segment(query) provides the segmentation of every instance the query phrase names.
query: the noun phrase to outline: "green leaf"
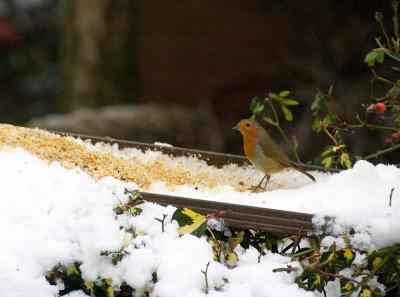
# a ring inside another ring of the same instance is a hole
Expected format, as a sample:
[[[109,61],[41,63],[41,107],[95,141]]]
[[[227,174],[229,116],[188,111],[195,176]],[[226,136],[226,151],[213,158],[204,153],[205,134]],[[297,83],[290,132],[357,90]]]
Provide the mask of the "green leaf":
[[[225,262],[229,268],[232,268],[236,266],[238,259],[237,254],[233,251],[225,254]]]
[[[364,61],[368,66],[373,67],[374,67],[376,62],[380,63],[381,65],[384,61],[385,53],[384,49],[377,48],[368,53],[365,57]]]
[[[298,105],[299,103],[299,102],[293,99],[289,99],[281,98],[280,101],[281,104],[289,106]]]
[[[347,147],[346,146],[345,144],[341,144],[333,147],[332,146],[332,151],[335,153]]]
[[[340,285],[341,293],[349,293],[354,291],[355,287],[355,285],[351,282],[348,280],[344,279],[340,279]]]
[[[79,273],[75,264],[73,264],[68,267],[66,273],[67,271],[67,276],[78,275],[79,275]]]
[[[342,166],[348,169],[352,167],[352,162],[350,160],[349,154],[343,152],[340,156],[340,162],[341,166]]]
[[[333,115],[328,114],[324,116],[323,120],[323,124],[326,128],[327,127],[334,122],[335,118]]]
[[[360,292],[358,296],[359,297],[372,297],[372,295],[373,297],[372,292],[369,287],[364,287]]]
[[[282,111],[284,114],[286,120],[288,121],[292,121],[293,120],[293,116],[292,112],[286,107],[287,106],[281,105]]]
[[[350,249],[345,249],[340,251],[338,254],[338,256],[340,260],[344,260],[348,266],[350,266],[354,260],[356,256],[355,252],[353,251],[349,248]]]
[[[285,91],[281,91],[279,94],[279,97],[283,98],[288,96],[290,93],[290,91],[288,90],[283,90]]]
[[[373,290],[373,292],[372,296],[375,297],[379,297],[383,296],[383,292],[380,290],[382,289],[376,288]]]
[[[376,58],[376,60],[379,64],[383,64],[385,55],[384,51],[378,51]]]
[[[375,62],[377,58],[377,52],[373,50],[374,51],[369,52],[365,57],[364,61],[369,67],[373,67],[375,66]]]
[[[245,235],[244,231],[241,231],[237,234],[238,235],[232,238],[228,241],[229,243],[230,248],[233,250],[237,247],[236,246],[240,244],[244,239],[244,235]]]
[[[318,111],[320,107],[320,104],[323,98],[323,96],[319,91],[315,96],[310,108],[313,111]]]
[[[329,155],[333,152],[333,148],[332,146],[328,146],[320,155],[321,157],[325,157]]]
[[[310,290],[317,290],[321,292],[322,290],[325,286],[326,282],[324,278],[320,275],[316,273],[311,273],[308,278],[308,283],[307,283],[309,291]]]
[[[180,227],[178,231],[180,235],[187,234],[185,233],[190,233],[200,238],[204,233],[206,229],[207,225],[207,221],[205,216],[198,213],[188,208],[184,207],[180,207],[173,213],[172,219],[177,221]]]
[[[333,157],[327,157],[323,159],[322,162],[323,166],[328,168],[332,166],[333,161]]]
[[[94,282],[90,280],[85,280],[84,283],[85,288],[91,293],[93,293],[94,287]]]
[[[114,296],[114,291],[113,286],[112,288],[111,286],[107,288],[107,297],[114,297],[115,295]]]
[[[255,119],[256,116],[262,112],[264,108],[264,104],[256,98],[253,98],[250,104],[250,110],[252,111],[252,115],[251,118],[254,119]]]
[[[278,94],[274,93],[268,93],[268,97],[270,97],[271,98],[279,101],[280,98]]]

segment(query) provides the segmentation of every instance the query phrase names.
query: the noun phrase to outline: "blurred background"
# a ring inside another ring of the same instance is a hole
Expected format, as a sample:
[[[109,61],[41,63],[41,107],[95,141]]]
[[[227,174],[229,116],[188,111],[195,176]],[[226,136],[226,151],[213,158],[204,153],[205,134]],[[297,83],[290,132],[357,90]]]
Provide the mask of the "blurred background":
[[[301,104],[293,109],[295,120],[284,127],[297,136],[300,155],[309,160],[322,149],[326,139],[311,132],[311,118],[309,108],[317,89],[326,90],[332,83],[338,111],[345,117],[353,118],[360,108],[360,102],[369,102],[369,86],[372,74],[363,61],[365,54],[375,47],[374,37],[381,34],[374,17],[375,11],[381,10],[390,22],[391,12],[390,2],[375,0],[351,1],[232,0],[228,1],[172,0],[166,1],[136,0],[0,0],[0,122],[42,127],[55,130],[106,136],[148,142],[160,141],[179,146],[242,154],[241,137],[231,129],[239,119],[250,116],[249,103],[254,96],[265,97],[268,92],[276,92],[287,89]],[[364,142],[353,142],[354,149],[362,155],[382,146],[383,140],[369,135],[368,147]],[[280,140],[274,129],[270,128],[271,133]]]

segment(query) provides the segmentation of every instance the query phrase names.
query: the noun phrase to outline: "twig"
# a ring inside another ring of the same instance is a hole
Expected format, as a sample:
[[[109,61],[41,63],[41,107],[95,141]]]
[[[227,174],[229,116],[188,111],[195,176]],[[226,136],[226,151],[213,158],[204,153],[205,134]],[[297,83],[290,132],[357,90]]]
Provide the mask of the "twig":
[[[389,84],[393,85],[394,83],[390,80],[378,75],[374,69],[372,69],[372,71],[374,75],[374,79],[384,82],[388,84]]]
[[[383,22],[383,17],[381,13],[380,12],[376,12],[375,17],[375,18],[379,24],[384,35],[387,41],[387,45],[389,48],[391,44],[390,39],[386,32]]]
[[[386,149],[380,150],[372,154],[368,155],[362,158],[365,160],[367,160],[371,159],[376,158],[384,154],[397,150],[399,147],[400,149],[400,143]]]
[[[392,205],[392,194],[393,196],[394,187],[392,188],[391,189],[389,203],[389,207],[393,206]]]
[[[272,272],[276,273],[277,272],[283,272],[292,273],[290,272],[298,271],[298,268],[294,268],[290,266],[286,268],[277,268],[272,270]]]
[[[292,254],[294,254],[297,246],[298,246],[301,240],[302,236],[302,230],[303,232],[302,227],[299,231],[297,236],[296,237],[294,242],[293,243]]]
[[[275,124],[274,125],[277,129],[288,146],[290,147],[293,154],[297,162],[301,162],[300,158],[293,144],[291,143],[290,142],[286,134],[283,130],[280,125],[279,118],[275,108],[269,99],[268,97],[265,101],[268,103],[272,111],[274,116],[274,120]]]
[[[165,218],[169,215],[163,214],[163,218],[162,219],[156,218],[154,219],[160,222],[162,226],[162,233],[166,232],[165,231],[165,227],[164,226]]]
[[[341,129],[356,129],[365,127],[365,128],[373,130],[384,131],[389,131],[398,132],[399,130],[398,128],[383,126],[376,125],[372,124],[367,124],[360,119],[358,120],[362,123],[360,124],[349,124],[345,123],[341,125],[335,125],[336,128]]]
[[[311,249],[305,250],[292,256],[294,258],[298,258],[304,255],[308,254],[315,251],[313,250],[315,249],[309,248]]]
[[[203,274],[205,278],[205,282],[206,286],[205,290],[205,294],[208,294],[209,290],[208,277],[208,270],[210,263],[209,261],[206,266],[206,267],[205,271],[201,270],[201,271]]]
[[[394,93],[386,96],[380,97],[375,97],[373,98],[377,101],[382,101],[393,97],[398,96],[400,95],[400,92],[396,92]]]
[[[315,271],[321,275],[332,277],[340,279],[344,279],[358,284],[359,285],[360,285],[362,284],[363,283],[353,278],[345,276],[345,275],[340,274],[336,273],[332,273],[326,272],[322,270],[319,269]]]
[[[398,288],[396,287],[400,287],[400,283],[397,284],[385,290],[385,294],[387,294],[389,291],[393,291],[391,290]]]
[[[323,130],[327,136],[331,139],[335,146],[338,146],[338,143],[334,136],[326,129],[328,128],[323,128]]]

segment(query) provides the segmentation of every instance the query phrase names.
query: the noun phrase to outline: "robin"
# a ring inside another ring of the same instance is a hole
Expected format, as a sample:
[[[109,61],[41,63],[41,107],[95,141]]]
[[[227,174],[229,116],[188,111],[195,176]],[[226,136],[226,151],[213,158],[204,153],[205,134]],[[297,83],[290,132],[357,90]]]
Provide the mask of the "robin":
[[[275,142],[268,133],[257,121],[249,119],[241,119],[233,129],[239,130],[243,137],[244,151],[247,158],[258,170],[262,171],[265,175],[258,185],[250,188],[253,192],[258,189],[265,190],[270,178],[270,173],[274,173],[286,168],[293,168],[304,174],[315,182],[315,178],[310,174],[299,168],[296,164],[292,162],[284,152]],[[260,187],[265,179],[266,180],[264,187]]]

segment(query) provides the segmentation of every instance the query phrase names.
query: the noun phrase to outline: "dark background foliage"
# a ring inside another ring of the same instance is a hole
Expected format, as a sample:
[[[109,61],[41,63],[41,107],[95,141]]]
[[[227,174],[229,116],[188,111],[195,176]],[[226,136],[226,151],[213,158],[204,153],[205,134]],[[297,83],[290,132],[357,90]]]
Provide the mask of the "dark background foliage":
[[[317,89],[326,90],[330,85],[334,86],[335,107],[344,118],[351,118],[361,111],[360,102],[369,103],[371,71],[363,61],[366,54],[375,46],[374,37],[381,33],[374,19],[375,11],[381,10],[389,23],[391,19],[391,7],[388,1],[369,0],[363,1],[300,1],[278,0],[191,1],[70,0],[0,0],[0,122],[46,127],[54,129],[143,140],[140,130],[152,128],[155,136],[146,130],[146,141],[165,141],[175,145],[217,150],[234,153],[242,153],[240,136],[232,132],[231,127],[241,118],[250,116],[249,103],[254,96],[265,97],[267,93],[288,89],[301,104],[293,109],[295,120],[283,127],[299,139],[299,152],[303,160],[313,159],[322,149],[326,139],[311,132],[310,106]],[[366,154],[382,147],[385,135],[365,133],[360,138],[348,141],[357,154]],[[36,119],[51,113],[68,114],[63,117]],[[171,112],[171,106],[176,106],[180,112]],[[271,129],[272,134],[280,141],[279,135]],[[133,110],[126,115],[120,110]],[[114,108],[119,104],[124,104],[122,108]],[[195,138],[209,139],[200,142]],[[95,109],[106,105],[107,109]],[[171,127],[160,132],[166,126]]]

